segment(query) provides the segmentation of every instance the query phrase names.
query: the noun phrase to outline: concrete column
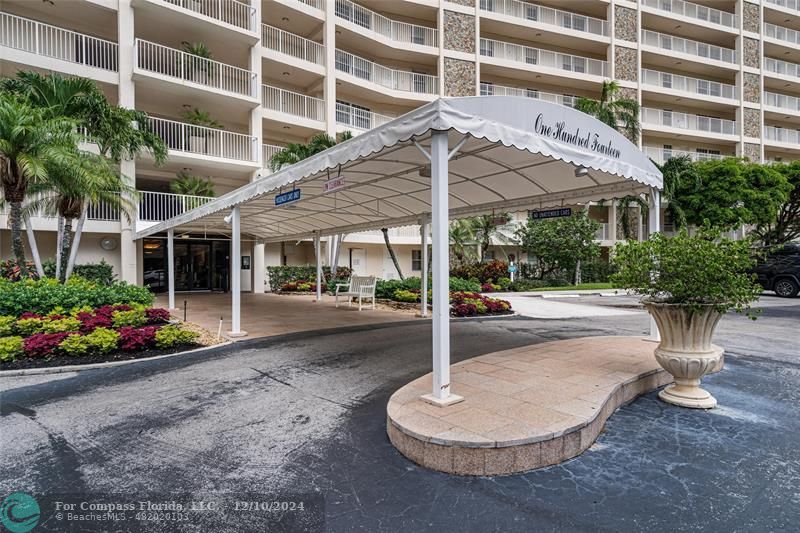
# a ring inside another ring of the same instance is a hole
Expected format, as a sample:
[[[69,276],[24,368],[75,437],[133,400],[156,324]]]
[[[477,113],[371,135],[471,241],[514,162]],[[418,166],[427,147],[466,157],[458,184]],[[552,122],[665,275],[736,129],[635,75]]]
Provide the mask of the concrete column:
[[[261,88],[260,86],[262,78],[262,56],[261,52],[262,44],[260,39],[250,48],[250,70],[256,74],[256,78],[252,81],[256,88],[256,94],[259,100],[259,105],[252,110],[250,116],[250,134],[253,138],[252,143],[253,154],[256,160],[259,161],[262,169],[267,166],[267,162],[262,160],[263,156],[262,151],[262,135],[263,127],[262,123]],[[251,2],[250,4],[255,10],[254,17],[258,23],[256,31],[261,35],[260,23],[261,19],[261,2]],[[256,170],[251,175],[251,181],[258,178],[260,170]]]
[[[168,282],[168,308],[171,310],[175,309],[175,276],[174,253],[174,229],[170,228],[167,232],[167,260]]]
[[[240,209],[238,205],[231,210],[230,218],[231,230],[231,287],[232,303],[231,318],[232,323],[231,330],[227,333],[231,337],[241,337],[248,334],[241,330],[240,320],[241,302],[241,239],[240,216]]]
[[[661,219],[660,212],[661,206],[660,191],[652,187],[649,197],[648,222],[648,230],[650,235],[661,232]],[[655,321],[651,316],[650,321],[650,333],[649,340],[660,342],[660,334]]]
[[[118,5],[119,80],[118,91],[118,101],[120,106],[128,108],[135,108],[135,85],[132,78],[133,74],[135,50],[134,11],[131,5],[131,0],[119,0]],[[119,279],[133,284],[137,283],[137,247],[134,240],[136,217],[129,222],[123,215],[120,219],[120,268]],[[120,169],[123,178],[133,187],[136,183],[136,165],[134,160],[121,162]]]
[[[335,0],[325,0],[325,8],[328,15],[323,26],[323,43],[325,47],[325,66],[326,72],[323,89],[323,95],[325,102],[325,108],[326,132],[330,135],[335,136],[336,132],[336,115],[335,111],[336,93],[336,80],[335,59],[336,37],[335,27],[336,17],[332,14],[336,13]]]
[[[609,218],[608,227],[609,236],[608,240],[611,241],[612,245],[617,241],[617,203],[615,199],[611,199],[608,212],[608,220]]]
[[[253,257],[252,261],[253,277],[253,293],[259,294],[263,294],[265,290],[265,244],[261,242],[257,242],[253,248]]]
[[[428,311],[427,301],[428,283],[428,215],[422,215],[420,222],[421,242],[422,246],[421,257],[421,261],[422,265],[421,270],[421,308],[420,312],[422,317],[428,317]]]
[[[314,243],[316,266],[316,301],[320,302],[322,293],[321,289],[322,279],[322,261],[321,238],[319,232],[316,232],[314,236]]]

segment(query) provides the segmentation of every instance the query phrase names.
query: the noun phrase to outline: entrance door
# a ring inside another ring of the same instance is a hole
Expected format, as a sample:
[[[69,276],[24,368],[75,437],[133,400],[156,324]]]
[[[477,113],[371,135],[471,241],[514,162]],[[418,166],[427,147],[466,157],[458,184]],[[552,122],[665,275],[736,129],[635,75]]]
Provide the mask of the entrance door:
[[[175,266],[175,287],[177,291],[210,290],[211,286],[211,243],[176,243],[174,252]]]
[[[366,264],[366,253],[365,249],[351,248],[350,251],[350,266],[354,274],[363,276],[367,275]]]

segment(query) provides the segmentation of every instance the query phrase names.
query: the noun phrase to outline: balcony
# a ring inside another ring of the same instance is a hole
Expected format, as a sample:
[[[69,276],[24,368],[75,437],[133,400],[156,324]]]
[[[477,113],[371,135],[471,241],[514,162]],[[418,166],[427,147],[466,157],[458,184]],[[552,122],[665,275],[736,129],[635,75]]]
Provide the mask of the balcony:
[[[792,63],[767,57],[764,57],[764,71],[784,76],[800,78],[800,64]]]
[[[800,31],[799,31],[765,22],[763,36],[781,41],[794,47],[800,45]]]
[[[736,122],[729,120],[657,109],[651,108],[641,108],[641,121],[643,125],[652,125],[678,129],[712,133],[724,135],[736,135]]]
[[[341,50],[336,50],[335,56],[336,60],[335,67],[337,71],[353,76],[358,79],[372,83],[388,89],[419,94],[430,95],[438,94],[438,77],[433,75],[393,69],[383,66]]]
[[[495,95],[500,96],[515,96],[533,98],[569,107],[574,107],[577,101],[577,97],[543,92],[533,89],[524,89],[504,86],[482,82],[480,85],[480,96],[487,96]]]
[[[704,59],[708,59],[733,65],[737,63],[737,58],[735,50],[697,41],[690,40],[648,30],[642,30],[642,44],[648,46],[657,48],[670,54],[680,53]]]
[[[764,91],[764,105],[767,107],[779,108],[777,109],[799,113],[800,113],[800,98],[793,96],[774,93]]]
[[[138,209],[138,220],[145,222],[161,222],[182,214],[207,203],[215,199],[212,197],[208,197],[176,194],[170,193],[146,191],[140,191],[140,197]]]
[[[518,0],[480,0],[480,10],[507,16],[525,21],[555,26],[560,30],[565,29],[602,36],[609,36],[608,25],[605,20],[599,19]]]
[[[647,156],[658,164],[662,164],[671,158],[676,157],[688,157],[693,161],[719,160],[725,157],[732,157],[727,155],[703,153],[688,151],[668,149],[652,146],[645,146],[643,150]]]
[[[0,13],[0,46],[31,53],[46,60],[38,61],[21,58],[18,62],[47,69],[57,70],[71,74],[80,74],[86,76],[89,72],[84,67],[90,67],[115,74],[103,76],[100,72],[101,81],[117,83],[118,61],[119,51],[116,43],[56,27],[33,20],[5,13]],[[52,60],[70,63],[65,68]],[[4,53],[2,58],[11,60],[11,54]],[[70,67],[77,64],[81,67]]]
[[[673,15],[677,15],[696,20],[705,23],[717,24],[729,28],[734,29],[738,29],[738,22],[735,14],[701,5],[680,0],[641,0],[641,4],[646,7],[652,8]]]
[[[481,38],[480,43],[480,55],[484,57],[490,57],[527,65],[545,67],[575,73],[579,73],[605,77],[608,73],[608,65],[605,61],[544,50],[516,44]]]
[[[689,77],[647,69],[642,69],[642,81],[643,85],[656,87],[695,94],[702,98],[709,96],[734,100],[738,100],[734,85],[727,84]]]
[[[395,118],[383,115],[345,103],[341,102],[336,102],[336,122],[337,124],[363,132],[387,123]]]
[[[315,121],[325,122],[325,100],[309,96],[288,90],[268,85],[262,85],[262,105],[267,109],[290,115]]]
[[[765,4],[771,4],[775,6],[781,7],[792,10],[800,12],[800,0],[765,0]]]
[[[336,17],[360,27],[375,35],[397,43],[434,47],[438,47],[438,29],[418,25],[395,21],[352,2],[348,0],[335,0],[335,11]]]
[[[256,10],[247,3],[236,0],[159,0],[162,2],[191,11],[198,14],[232,26],[252,32],[257,32]]]
[[[170,152],[178,152],[245,162],[257,162],[258,154],[256,148],[257,137],[228,131],[189,124],[161,118],[151,117],[149,122],[151,127],[156,134],[163,139]]]
[[[794,149],[800,149],[800,130],[769,126],[764,125],[764,140],[776,142],[790,145]]]
[[[135,40],[135,57],[134,64],[137,71],[164,77],[181,82],[185,82],[201,88],[224,92],[236,96],[242,96],[255,99],[257,94],[256,89],[256,74],[251,71],[203,58],[178,50],[140,39]]]
[[[321,66],[325,66],[325,47],[321,44],[272,26],[262,24],[262,47],[272,50],[279,53],[317,65]]]
[[[598,228],[595,233],[594,240],[599,241],[603,241],[612,240],[610,229],[610,224],[606,222],[600,222]]]

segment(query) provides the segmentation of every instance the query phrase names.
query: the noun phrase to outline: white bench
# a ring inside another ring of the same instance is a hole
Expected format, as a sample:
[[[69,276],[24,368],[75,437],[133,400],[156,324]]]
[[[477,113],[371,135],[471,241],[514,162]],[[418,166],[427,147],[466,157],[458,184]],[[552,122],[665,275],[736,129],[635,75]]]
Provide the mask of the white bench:
[[[338,308],[338,301],[340,296],[347,297],[348,305],[351,306],[353,298],[358,298],[359,310],[362,310],[362,299],[372,298],[372,309],[375,310],[375,300],[376,280],[376,276],[362,276],[352,275],[347,284],[337,284],[335,292],[335,303]],[[340,291],[344,288],[347,290]]]

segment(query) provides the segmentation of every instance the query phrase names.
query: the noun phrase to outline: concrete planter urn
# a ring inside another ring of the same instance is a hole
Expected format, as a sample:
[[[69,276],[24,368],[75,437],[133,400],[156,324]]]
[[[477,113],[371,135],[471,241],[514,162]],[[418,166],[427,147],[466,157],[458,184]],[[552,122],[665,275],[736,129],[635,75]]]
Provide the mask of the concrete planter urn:
[[[642,302],[656,322],[661,336],[661,341],[654,353],[658,363],[674,377],[675,383],[668,386],[659,393],[659,397],[665,402],[684,407],[708,409],[716,407],[717,400],[708,392],[700,387],[701,377],[719,368],[724,350],[710,343],[714,332],[723,315],[712,305],[691,308],[685,305],[660,303],[649,301]]]

